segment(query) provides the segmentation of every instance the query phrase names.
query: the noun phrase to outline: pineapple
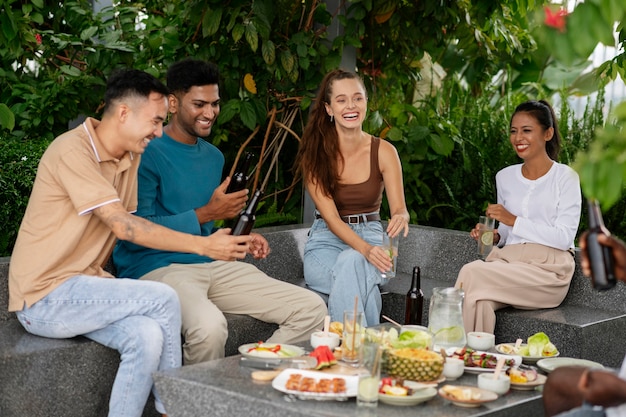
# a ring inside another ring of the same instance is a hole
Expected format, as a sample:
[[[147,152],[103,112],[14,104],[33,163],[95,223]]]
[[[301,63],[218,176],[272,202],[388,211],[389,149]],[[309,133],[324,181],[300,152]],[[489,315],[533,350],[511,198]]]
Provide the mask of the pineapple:
[[[389,375],[395,376],[414,381],[429,381],[436,380],[441,375],[443,368],[443,357],[439,354],[428,349],[408,348],[402,348],[400,349],[392,349],[387,352],[386,370]]]

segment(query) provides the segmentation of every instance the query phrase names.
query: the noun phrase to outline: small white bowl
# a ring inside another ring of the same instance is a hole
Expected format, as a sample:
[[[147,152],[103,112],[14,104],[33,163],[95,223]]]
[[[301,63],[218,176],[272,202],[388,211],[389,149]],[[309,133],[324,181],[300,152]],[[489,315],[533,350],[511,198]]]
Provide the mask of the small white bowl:
[[[490,333],[482,332],[468,332],[467,335],[467,344],[471,349],[485,351],[492,349],[495,345],[495,335]]]
[[[329,332],[325,335],[323,331],[316,331],[311,334],[310,341],[311,346],[314,348],[325,345],[328,346],[331,351],[338,347],[340,343],[339,335],[333,332]]]
[[[464,372],[465,364],[464,360],[456,358],[450,357],[446,357],[443,369],[443,374],[447,380],[455,380],[461,376]]]
[[[510,377],[503,372],[499,375],[498,379],[494,379],[494,373],[483,373],[478,375],[478,386],[479,388],[494,392],[500,395],[504,394],[508,392],[510,388]]]

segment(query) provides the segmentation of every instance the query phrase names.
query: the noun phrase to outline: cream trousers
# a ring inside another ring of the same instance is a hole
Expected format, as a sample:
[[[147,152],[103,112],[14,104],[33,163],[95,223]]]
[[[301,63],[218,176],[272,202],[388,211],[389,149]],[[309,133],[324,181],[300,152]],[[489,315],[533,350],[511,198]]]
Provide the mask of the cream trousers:
[[[455,286],[464,290],[463,318],[466,331],[481,331],[494,333],[496,320],[495,311],[508,306],[526,310],[557,307],[567,294],[575,266],[575,261],[571,252],[556,249],[538,244],[527,243],[523,244],[508,245],[502,248],[494,247],[485,261],[479,260],[466,264],[461,268]]]
[[[227,322],[223,313],[247,315],[265,322],[275,323],[280,326],[266,342],[281,343],[292,343],[308,340],[312,332],[323,327],[324,318],[327,313],[326,305],[319,295],[307,289],[269,277],[254,266],[244,262],[213,261],[208,263],[192,264],[174,264],[152,271],[140,279],[166,283],[174,289],[178,295],[181,305],[184,364],[191,364],[224,357],[224,348],[228,335]]]

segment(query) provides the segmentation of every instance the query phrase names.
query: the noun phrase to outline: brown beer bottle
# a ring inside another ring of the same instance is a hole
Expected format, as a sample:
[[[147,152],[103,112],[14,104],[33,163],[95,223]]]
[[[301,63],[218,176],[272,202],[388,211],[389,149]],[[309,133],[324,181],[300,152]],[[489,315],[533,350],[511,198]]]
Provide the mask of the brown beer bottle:
[[[249,235],[254,225],[256,217],[255,218],[256,209],[261,197],[262,193],[261,189],[257,189],[255,192],[248,205],[240,214],[232,229],[231,234],[235,236],[245,235]]]
[[[424,297],[421,287],[420,278],[420,267],[414,266],[413,271],[411,286],[406,296],[405,313],[405,320],[404,324],[422,325],[422,320],[423,303]]]
[[[611,249],[598,243],[597,238],[600,234],[610,235],[610,233],[604,224],[600,207],[598,201],[594,199],[588,199],[588,216],[589,228],[586,241],[588,254],[591,270],[591,275],[593,286],[596,290],[607,290],[613,288],[616,284],[616,278],[614,272],[614,261]]]
[[[249,178],[249,170],[253,153],[247,152],[243,160],[238,165],[225,192],[226,194],[239,191],[245,189]]]

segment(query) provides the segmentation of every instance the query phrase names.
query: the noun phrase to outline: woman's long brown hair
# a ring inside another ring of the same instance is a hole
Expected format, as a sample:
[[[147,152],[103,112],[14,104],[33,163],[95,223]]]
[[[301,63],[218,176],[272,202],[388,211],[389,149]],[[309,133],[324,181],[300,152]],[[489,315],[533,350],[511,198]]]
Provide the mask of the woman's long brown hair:
[[[324,104],[331,101],[333,83],[338,80],[349,79],[356,79],[363,85],[361,78],[355,73],[339,69],[336,69],[327,74],[323,80],[307,122],[294,165],[297,177],[301,175],[305,182],[309,181],[319,187],[323,194],[328,196],[332,195],[337,185],[339,177],[339,159],[344,160],[339,150],[338,136],[334,124],[327,112]]]

